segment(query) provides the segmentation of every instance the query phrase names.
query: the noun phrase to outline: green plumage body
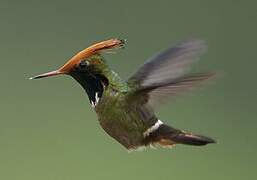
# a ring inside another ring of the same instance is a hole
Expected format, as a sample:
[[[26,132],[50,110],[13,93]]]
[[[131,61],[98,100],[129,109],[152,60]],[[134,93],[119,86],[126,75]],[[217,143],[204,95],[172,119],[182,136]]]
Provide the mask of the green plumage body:
[[[109,68],[101,55],[96,55],[87,60],[89,63],[94,62],[99,60],[105,63],[98,67],[98,69],[95,68],[91,71],[81,72],[89,76],[93,76],[93,74],[99,73],[108,79],[108,85],[104,86],[104,89],[100,99],[99,100],[96,105],[92,105],[94,109],[97,114],[99,122],[102,127],[105,131],[107,133],[128,149],[132,149],[143,145],[144,139],[143,133],[156,122],[156,118],[154,112],[144,107],[143,103],[140,103],[140,101],[132,101],[133,97],[133,93],[136,89],[136,84],[130,83],[128,86],[128,83],[120,78],[117,73],[116,73]],[[81,73],[80,75],[73,76],[83,87],[86,90],[95,92],[96,90],[89,83],[85,82],[86,78],[77,78],[78,76],[81,77]],[[78,73],[79,71],[74,72]]]
[[[130,94],[133,90],[133,87],[128,87],[127,82],[120,81],[118,87],[116,82],[110,84],[106,89],[103,94],[103,95],[95,108],[95,110],[98,116],[99,121],[102,127],[108,134],[114,138],[128,149],[136,147],[141,146],[144,140],[143,133],[156,122],[155,117],[153,111],[149,111],[148,109],[144,108],[144,105],[139,102],[130,103]],[[151,121],[151,118],[155,119]],[[116,76],[116,74],[113,75]]]

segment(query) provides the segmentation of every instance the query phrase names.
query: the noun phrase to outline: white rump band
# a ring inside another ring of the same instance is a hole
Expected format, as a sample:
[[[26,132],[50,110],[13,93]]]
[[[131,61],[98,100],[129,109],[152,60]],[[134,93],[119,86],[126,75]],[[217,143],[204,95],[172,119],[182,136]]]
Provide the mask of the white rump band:
[[[161,120],[158,120],[153,126],[149,128],[143,133],[144,137],[150,136],[149,135],[160,127],[163,123]]]

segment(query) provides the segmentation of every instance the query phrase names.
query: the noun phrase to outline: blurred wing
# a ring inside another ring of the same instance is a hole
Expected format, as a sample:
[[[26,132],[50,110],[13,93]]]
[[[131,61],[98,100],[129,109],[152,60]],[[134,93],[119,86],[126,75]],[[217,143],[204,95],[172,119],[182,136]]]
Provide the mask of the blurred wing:
[[[186,41],[179,44],[174,47],[169,48],[158,54],[149,60],[133,75],[128,79],[128,83],[135,88],[133,95],[134,99],[141,96],[147,97],[147,103],[153,106],[157,105],[168,97],[175,95],[180,92],[183,92],[190,89],[197,84],[207,79],[213,75],[211,73],[191,75],[185,75],[189,70],[192,63],[199,59],[199,56],[206,50],[206,46],[203,40],[191,40],[190,41]]]
[[[138,86],[142,88],[151,86],[156,85],[166,84],[167,82],[171,82],[176,79],[184,75],[190,69],[190,65],[195,61],[198,60],[199,56],[206,50],[206,46],[203,40],[190,40],[181,43],[173,47],[167,49],[150,59],[140,68],[139,68],[137,72],[129,78],[128,82],[135,82]]]
[[[213,77],[214,74],[212,73],[205,73],[207,74],[202,74],[190,75],[182,78],[172,83],[161,86],[154,87],[147,89],[142,90],[137,92],[138,93],[135,94],[140,95],[144,94],[148,96],[148,100],[147,102],[151,107],[155,107],[161,103],[162,103],[166,101],[171,97],[173,97],[179,93],[182,93],[186,91],[191,90],[195,87],[200,85],[206,80],[212,77]]]

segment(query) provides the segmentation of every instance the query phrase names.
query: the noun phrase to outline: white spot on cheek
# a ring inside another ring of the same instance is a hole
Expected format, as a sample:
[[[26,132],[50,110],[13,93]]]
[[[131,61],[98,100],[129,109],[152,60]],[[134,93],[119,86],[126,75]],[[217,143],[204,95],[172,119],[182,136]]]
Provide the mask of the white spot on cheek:
[[[158,120],[154,125],[149,128],[143,133],[144,137],[150,136],[149,135],[160,127],[163,123],[162,121]]]

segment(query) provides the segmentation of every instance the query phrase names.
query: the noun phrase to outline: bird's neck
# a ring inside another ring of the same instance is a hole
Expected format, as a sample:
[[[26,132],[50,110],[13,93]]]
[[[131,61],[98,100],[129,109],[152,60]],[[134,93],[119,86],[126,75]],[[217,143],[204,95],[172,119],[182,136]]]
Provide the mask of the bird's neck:
[[[107,68],[103,70],[103,74],[106,78],[107,76],[108,81],[110,86],[118,91],[119,91],[123,92],[128,90],[127,83],[114,71],[109,68]]]
[[[71,76],[83,87],[87,94],[90,102],[93,107],[95,107],[98,103],[102,96],[104,91],[108,88],[111,87],[111,88],[121,92],[127,91],[127,87],[126,82],[121,79],[118,74],[114,72],[114,71],[107,67],[105,67],[99,73],[83,72],[75,72],[71,73]]]

